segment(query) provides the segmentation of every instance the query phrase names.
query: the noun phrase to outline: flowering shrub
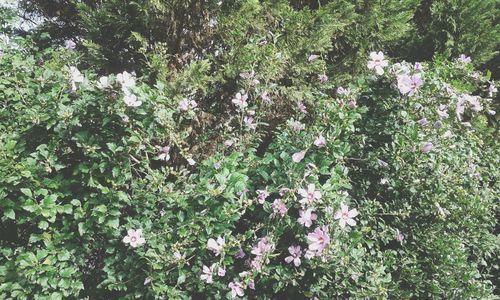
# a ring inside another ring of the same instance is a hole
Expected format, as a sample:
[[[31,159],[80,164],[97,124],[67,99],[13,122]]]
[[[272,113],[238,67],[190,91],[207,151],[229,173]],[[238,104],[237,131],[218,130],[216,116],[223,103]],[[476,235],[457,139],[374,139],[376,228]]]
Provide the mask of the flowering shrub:
[[[27,39],[13,37],[3,45],[0,60],[0,173],[1,238],[0,243],[0,299],[131,298],[183,299],[196,298],[273,298],[294,299],[395,298],[486,298],[494,296],[497,246],[495,234],[498,186],[495,106],[492,97],[496,96],[495,82],[475,70],[465,57],[453,61],[439,60],[418,64],[393,61],[380,50],[363,54],[364,74],[340,87],[327,70],[325,60],[282,44],[260,39],[248,45],[237,32],[242,28],[226,22],[231,50],[217,58],[200,59],[153,80],[128,70],[99,75],[81,65],[72,45],[40,51]],[[328,42],[317,45],[320,54],[327,50]]]

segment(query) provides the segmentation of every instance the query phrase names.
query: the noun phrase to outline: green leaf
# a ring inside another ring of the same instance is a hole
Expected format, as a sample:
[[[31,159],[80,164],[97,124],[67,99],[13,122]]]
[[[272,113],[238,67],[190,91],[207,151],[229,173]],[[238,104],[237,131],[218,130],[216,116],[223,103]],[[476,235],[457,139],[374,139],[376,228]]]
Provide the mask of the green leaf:
[[[32,197],[32,193],[30,189],[25,188],[21,188],[21,192],[25,195],[31,198]]]
[[[13,209],[11,208],[9,208],[4,211],[4,215],[8,218],[14,220],[15,218],[15,213]]]

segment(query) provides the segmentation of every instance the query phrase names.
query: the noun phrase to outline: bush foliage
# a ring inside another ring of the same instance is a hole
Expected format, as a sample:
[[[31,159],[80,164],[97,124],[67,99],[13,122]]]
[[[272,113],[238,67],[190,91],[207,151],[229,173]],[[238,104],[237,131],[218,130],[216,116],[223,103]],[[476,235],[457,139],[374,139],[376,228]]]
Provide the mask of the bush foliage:
[[[222,299],[240,297],[260,299],[428,299],[493,299],[497,293],[498,252],[497,215],[499,150],[497,145],[496,88],[489,72],[476,71],[473,63],[489,60],[494,54],[493,40],[483,39],[484,47],[471,47],[477,30],[495,27],[486,20],[483,28],[465,26],[453,46],[437,32],[450,25],[441,15],[472,20],[487,4],[472,13],[446,12],[435,2],[431,25],[417,35],[411,21],[416,11],[424,9],[419,1],[148,1],[70,1],[58,10],[59,1],[24,1],[39,13],[57,12],[57,23],[43,25],[21,38],[9,24],[3,24],[0,48],[0,299]],[[435,59],[414,63],[402,61],[421,38],[436,40]]]

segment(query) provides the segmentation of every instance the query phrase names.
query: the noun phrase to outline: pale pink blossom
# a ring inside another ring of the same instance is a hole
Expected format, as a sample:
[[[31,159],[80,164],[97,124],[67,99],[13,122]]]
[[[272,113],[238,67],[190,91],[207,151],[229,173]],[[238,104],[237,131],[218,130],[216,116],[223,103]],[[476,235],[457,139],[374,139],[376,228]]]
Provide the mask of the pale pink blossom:
[[[470,57],[465,55],[466,54],[461,54],[457,60],[462,63],[465,64],[467,64],[471,63],[471,59]]]
[[[234,144],[234,141],[230,139],[224,141],[224,145],[229,148],[230,147]]]
[[[418,71],[422,71],[423,69],[423,67],[421,63],[419,62],[415,62],[414,67],[415,70]]]
[[[193,159],[192,158],[188,158],[187,161],[190,166],[192,166],[196,164],[196,161]]]
[[[299,201],[304,205],[308,205],[312,204],[315,200],[317,200],[321,199],[321,194],[319,191],[315,190],[315,185],[313,184],[308,184],[307,189],[300,188],[298,191],[299,195],[303,198]]]
[[[305,156],[306,151],[305,150],[297,152],[292,155],[292,160],[296,163],[300,162]]]
[[[193,109],[197,107],[197,105],[196,101],[183,98],[179,103],[179,109],[182,111],[187,111],[191,109]]]
[[[298,104],[298,107],[301,112],[305,114],[307,114],[307,112],[306,107],[302,101],[300,101],[296,104]]]
[[[355,226],[357,222],[353,219],[359,214],[357,210],[358,209],[355,209],[349,210],[348,206],[344,204],[341,204],[341,208],[335,213],[334,218],[339,220],[339,224],[341,228],[345,228],[346,224],[350,226]]]
[[[149,284],[152,280],[152,278],[148,277],[146,277],[144,281],[143,285],[145,285]]]
[[[231,290],[231,294],[232,298],[236,298],[237,296],[242,297],[244,296],[244,292],[243,287],[240,282],[235,281],[230,283],[229,282],[228,286]]]
[[[396,232],[394,237],[396,241],[402,244],[404,239],[404,235],[401,233],[400,232],[397,228],[396,231]]]
[[[384,74],[384,67],[388,67],[388,62],[389,61],[385,60],[384,54],[380,51],[378,53],[376,52],[371,52],[370,55],[370,59],[368,62],[367,67],[370,69],[375,69],[377,75],[382,75]]]
[[[253,289],[251,290],[255,290],[255,283],[253,279],[252,279],[250,280],[249,280],[248,284],[248,288]]]
[[[292,121],[291,124],[292,129],[295,131],[300,131],[305,128],[305,125],[299,121]]]
[[[138,100],[137,96],[131,93],[127,92],[125,93],[124,94],[124,98],[123,98],[125,105],[127,105],[129,107],[138,107],[142,105],[142,101]]]
[[[266,254],[267,252],[271,250],[271,246],[268,241],[268,238],[266,237],[262,237],[264,238],[261,238],[257,244],[257,245],[252,248],[251,253],[257,256],[262,256]]]
[[[201,280],[206,281],[206,283],[213,283],[213,276],[215,265],[214,263],[210,268],[205,265],[203,265],[203,274],[200,276]]]
[[[232,100],[232,103],[236,105],[239,109],[243,109],[247,107],[248,105],[247,101],[248,97],[248,96],[245,92],[242,96],[242,94],[238,92]]]
[[[65,48],[69,50],[74,50],[76,47],[76,43],[74,41],[70,40],[66,40],[65,43]]]
[[[308,61],[311,62],[319,58],[320,56],[318,55],[312,54],[308,57]]]
[[[352,109],[357,107],[357,103],[356,100],[350,100],[348,103],[348,107]]]
[[[258,193],[257,200],[259,204],[263,204],[268,196],[270,195],[268,191],[266,190],[257,190],[257,195]]]
[[[421,150],[424,153],[429,153],[433,148],[433,144],[431,142],[427,142],[422,145]]]
[[[255,74],[256,73],[252,70],[251,72],[243,72],[239,74],[241,78],[247,79],[251,79],[254,78]]]
[[[415,74],[411,76],[405,75],[399,75],[397,78],[398,83],[397,84],[399,89],[402,94],[407,94],[410,96],[414,95],[418,88],[423,85],[423,81],[421,78],[420,74]]]
[[[298,222],[306,227],[309,227],[313,224],[311,223],[317,219],[317,215],[312,211],[315,211],[311,208],[307,208],[309,209],[299,211],[299,215]]]
[[[235,256],[235,258],[241,259],[245,257],[246,255],[242,248],[240,248],[238,252]]]
[[[216,241],[212,238],[210,238],[207,242],[207,249],[211,250],[217,257],[221,253],[225,245],[225,239],[219,236]]]
[[[321,135],[314,141],[314,145],[318,147],[318,148],[322,148],[322,147],[326,146],[326,139]]]
[[[318,78],[321,83],[327,82],[325,81],[328,81],[328,76],[325,74],[320,74],[319,73]]]
[[[447,107],[444,105],[440,105],[438,111],[437,109],[437,113],[441,118],[445,119],[449,117],[448,110],[447,112]]]
[[[260,96],[263,101],[267,103],[270,103],[272,101],[267,91],[263,91],[265,92],[262,92]]]
[[[145,243],[145,239],[142,235],[142,230],[140,229],[135,230],[130,228],[127,232],[127,236],[123,237],[123,242],[130,245],[131,247],[135,248]]]
[[[277,214],[281,215],[281,217],[285,216],[288,210],[288,209],[285,204],[280,200],[282,199],[275,199],[271,206],[273,209],[275,214]]]
[[[158,158],[159,160],[168,161],[170,158],[170,153],[169,155],[170,147],[171,146],[163,146],[165,147],[160,147]]]
[[[290,246],[288,249],[290,256],[288,256],[285,258],[285,262],[288,263],[289,263],[293,262],[296,267],[299,267],[301,263],[301,262],[300,258],[302,254],[301,247],[299,246]]]
[[[308,239],[309,247],[308,245],[309,250],[315,252],[315,255],[320,255],[324,249],[329,245],[330,239],[328,232],[328,228],[324,225],[323,226],[317,227],[314,231],[314,232],[308,234],[307,239]]]
[[[221,277],[225,276],[226,272],[225,268],[221,267],[220,268],[219,266],[217,275]]]
[[[337,94],[340,95],[346,95],[350,93],[349,89],[344,88],[342,87],[338,87],[336,91]]]
[[[258,124],[254,123],[254,118],[251,116],[245,116],[243,120],[244,124],[250,129],[256,129],[257,125]]]
[[[429,122],[428,121],[425,117],[417,121],[418,124],[422,126],[427,126]]]

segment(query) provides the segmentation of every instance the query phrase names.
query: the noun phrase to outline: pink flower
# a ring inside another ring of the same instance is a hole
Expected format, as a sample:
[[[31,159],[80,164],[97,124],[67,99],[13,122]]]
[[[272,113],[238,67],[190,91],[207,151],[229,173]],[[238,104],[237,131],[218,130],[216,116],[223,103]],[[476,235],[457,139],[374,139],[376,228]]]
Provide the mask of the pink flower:
[[[306,107],[302,101],[300,101],[296,104],[298,104],[298,107],[301,112],[305,114],[307,113]]]
[[[418,71],[422,71],[423,69],[423,67],[421,63],[419,62],[415,62],[414,67],[415,70]]]
[[[321,135],[314,141],[314,145],[318,147],[318,148],[322,148],[322,147],[326,146],[326,139]]]
[[[313,203],[316,199],[317,200],[321,199],[321,194],[320,192],[315,190],[315,186],[314,184],[310,184],[307,186],[307,190],[302,188],[301,187],[298,191],[299,195],[303,198],[299,201],[304,205],[309,204],[309,205]]]
[[[428,121],[425,117],[417,121],[418,124],[422,126],[427,126],[429,122]]]
[[[250,281],[249,279],[248,286],[249,288],[253,290],[255,290],[255,283],[253,279],[251,279]]]
[[[399,75],[397,78],[398,83],[398,87],[401,93],[403,94],[407,94],[410,96],[414,95],[418,88],[423,85],[423,82],[421,78],[420,74],[416,74],[411,76],[405,75]]]
[[[241,259],[245,257],[245,253],[241,247],[238,252],[235,256],[235,258]]]
[[[384,74],[384,70],[383,68],[388,66],[388,61],[384,59],[384,55],[380,50],[377,54],[377,52],[371,52],[370,55],[370,59],[368,62],[367,67],[370,69],[375,69],[377,75],[382,75]]]
[[[212,283],[213,281],[213,274],[215,266],[215,264],[213,264],[210,268],[205,265],[203,265],[203,274],[199,277],[203,280],[207,282],[205,283]]]
[[[74,50],[76,47],[76,43],[74,41],[70,40],[66,40],[65,43],[65,48],[69,50]]]
[[[234,141],[230,139],[224,141],[224,145],[229,148],[230,147],[234,144]]]
[[[342,87],[338,87],[336,91],[338,95],[345,95],[349,94],[350,90],[349,92],[349,89],[346,89]]]
[[[250,79],[254,78],[255,74],[256,73],[252,70],[251,72],[243,72],[238,75],[244,79]]]
[[[292,160],[297,163],[301,161],[302,161],[302,160],[305,156],[306,151],[305,150],[297,152],[292,155]]]
[[[127,232],[127,237],[126,235],[123,239],[123,242],[126,244],[130,244],[131,247],[135,248],[145,243],[145,239],[142,236],[142,230],[140,229],[135,230],[131,229],[130,228]]]
[[[301,263],[300,257],[302,253],[300,246],[290,246],[288,249],[290,256],[286,257],[285,260],[287,263],[291,263],[293,260],[294,265],[297,267],[299,267]]]
[[[197,105],[196,101],[192,100],[189,100],[185,98],[179,102],[179,109],[182,111],[187,111],[191,109],[193,109],[197,107]]]
[[[170,146],[165,146],[160,148],[160,155],[159,153],[158,158],[159,160],[168,161],[170,158],[169,152],[170,150]]]
[[[225,276],[226,272],[225,268],[221,267],[219,267],[218,272],[218,276],[222,277]]]
[[[341,209],[336,212],[334,216],[334,219],[338,219],[339,220],[339,224],[341,228],[345,228],[346,224],[350,226],[355,226],[357,222],[353,219],[360,213],[355,209],[349,210],[348,206],[344,204],[341,204]]]
[[[262,256],[266,254],[270,249],[271,251],[271,246],[269,245],[267,237],[263,237],[265,238],[261,238],[257,244],[257,245],[252,248],[251,253],[257,256]]]
[[[396,241],[397,241],[402,244],[404,239],[404,235],[401,233],[400,232],[397,228],[396,231],[396,232],[394,237]]]
[[[262,92],[260,96],[263,101],[267,103],[270,103],[272,101],[267,91],[263,91],[265,92]]]
[[[207,249],[208,249],[214,252],[216,256],[220,255],[221,251],[222,252],[224,246],[225,246],[225,239],[219,236],[217,239],[217,241],[212,238],[210,238],[207,242]]]
[[[276,214],[280,214],[282,218],[284,216],[285,216],[288,210],[288,209],[285,204],[280,200],[282,199],[275,199],[271,206]]]
[[[232,103],[236,105],[241,110],[247,107],[248,105],[248,103],[246,102],[248,98],[248,96],[246,93],[242,95],[241,93],[237,93],[233,99],[232,98]]]
[[[292,129],[295,131],[299,131],[305,128],[305,125],[299,121],[293,121],[291,124]]]
[[[309,208],[306,210],[300,210],[299,213],[300,217],[298,218],[298,222],[306,227],[310,227],[311,226],[313,221],[317,219],[317,216],[314,212],[313,214],[313,209]]]
[[[315,55],[313,54],[308,57],[308,61],[311,62],[317,59],[318,57],[319,59],[319,55]]]
[[[431,142],[427,142],[422,145],[421,150],[424,153],[429,153],[433,148],[433,144]]]
[[[257,195],[258,202],[259,204],[263,204],[268,196],[269,196],[269,192],[266,190],[257,190],[258,196]]]
[[[258,124],[254,123],[254,118],[251,116],[245,116],[243,120],[243,121],[248,128],[251,129],[256,129],[257,125]]]
[[[462,63],[465,64],[467,64],[471,63],[471,59],[470,57],[465,55],[466,54],[461,54],[457,60]]]
[[[242,286],[240,282],[235,281],[230,283],[229,282],[228,286],[231,290],[231,292],[232,298],[236,298],[237,296],[242,297],[244,296],[244,291]]]
[[[449,117],[447,110],[447,107],[444,105],[440,105],[439,110],[438,108],[437,113],[441,118],[445,119]]]
[[[317,76],[319,77],[318,78],[321,83],[323,83],[327,81],[328,80],[328,76],[325,74],[321,74]]]
[[[315,255],[318,255],[322,253],[322,252],[330,242],[330,238],[328,233],[328,229],[324,224],[323,226],[317,227],[314,231],[314,232],[308,234],[307,239],[308,239],[309,247],[308,247],[310,251],[315,252]],[[309,255],[308,256],[312,254],[310,253],[305,253]]]

